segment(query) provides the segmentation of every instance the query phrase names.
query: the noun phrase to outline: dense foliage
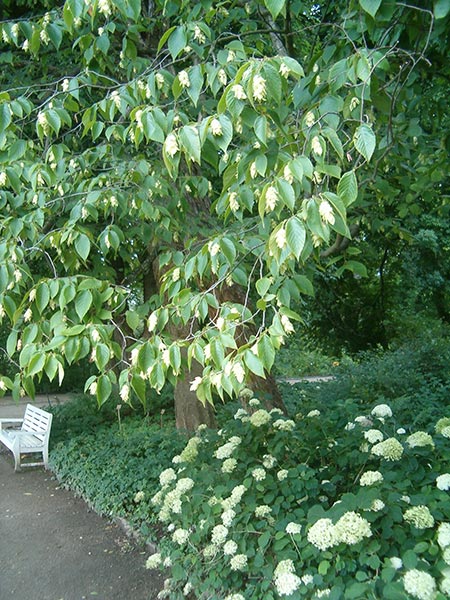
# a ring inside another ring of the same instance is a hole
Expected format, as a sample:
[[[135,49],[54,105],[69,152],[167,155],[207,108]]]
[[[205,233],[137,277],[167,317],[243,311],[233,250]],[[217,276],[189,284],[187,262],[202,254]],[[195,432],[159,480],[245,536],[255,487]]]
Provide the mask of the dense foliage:
[[[88,397],[82,404],[62,406],[55,413],[55,439],[50,455],[52,465],[62,482],[71,485],[102,513],[124,516],[153,541],[160,536],[158,555],[149,557],[148,567],[163,565],[171,577],[167,589],[167,598],[201,597],[201,589],[220,599],[234,593],[246,599],[286,597],[282,590],[293,588],[292,598],[372,598],[377,599],[446,598],[450,537],[446,534],[450,518],[448,498],[450,482],[448,397],[450,387],[448,338],[436,334],[429,339],[388,352],[367,353],[360,361],[338,368],[336,381],[282,386],[284,401],[289,411],[289,418],[262,410],[256,399],[246,399],[247,413],[237,403],[224,405],[219,412],[220,432],[201,429],[186,448],[186,439],[155,417],[143,426],[142,419],[124,415],[119,428],[115,407],[106,405],[97,413]],[[345,523],[348,536],[345,541],[333,539],[334,525],[341,534]],[[233,497],[243,496],[234,506],[227,506],[233,489],[242,484]],[[295,568],[288,577],[282,568],[290,567],[291,559]],[[392,461],[383,456],[389,447],[394,453]],[[179,543],[188,531],[188,543]]]
[[[19,370],[13,378],[2,376],[0,389],[33,395],[36,377],[62,381],[67,367],[88,356],[98,372],[86,381],[86,388],[103,404],[117,385],[125,402],[135,393],[145,404],[148,386],[160,390],[168,379],[173,383],[185,375],[201,401],[212,401],[213,394],[236,395],[250,377],[265,376],[298,315],[299,298],[312,293],[312,270],[318,266],[364,277],[366,270],[350,240],[365,222],[379,222],[398,202],[394,182],[421,173],[420,154],[439,144],[439,128],[432,126],[428,132],[409,120],[422,90],[422,77],[444,61],[449,5],[442,0],[416,5],[378,0],[319,4],[305,1],[263,0],[247,3],[119,0],[67,0],[62,7],[51,2],[3,3],[0,60],[0,315],[11,329],[5,349]],[[424,191],[437,198],[442,171],[439,166],[430,186],[424,172],[412,197],[403,197],[402,215],[415,215]]]

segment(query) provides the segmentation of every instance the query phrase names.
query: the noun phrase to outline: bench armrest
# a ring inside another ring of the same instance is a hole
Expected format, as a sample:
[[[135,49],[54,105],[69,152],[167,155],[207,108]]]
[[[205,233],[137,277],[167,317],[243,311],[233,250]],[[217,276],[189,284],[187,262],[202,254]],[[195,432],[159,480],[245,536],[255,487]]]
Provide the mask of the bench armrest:
[[[0,419],[0,430],[5,428],[4,426],[8,424],[12,424],[16,426],[21,425],[24,419],[20,418],[7,418],[5,419]]]

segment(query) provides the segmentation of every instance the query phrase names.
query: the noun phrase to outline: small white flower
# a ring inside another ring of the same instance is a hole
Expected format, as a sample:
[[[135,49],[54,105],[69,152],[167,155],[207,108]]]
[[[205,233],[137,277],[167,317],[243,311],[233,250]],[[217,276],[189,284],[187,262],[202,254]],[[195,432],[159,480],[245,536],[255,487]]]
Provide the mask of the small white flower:
[[[278,200],[278,193],[277,189],[273,186],[269,186],[266,192],[265,201],[265,211],[266,213],[274,210],[277,204]]]
[[[288,78],[290,73],[290,69],[286,64],[282,62],[282,63],[280,64],[279,71],[283,78]]]
[[[283,249],[286,245],[287,242],[286,237],[286,231],[283,227],[279,229],[275,235],[275,240],[278,247],[278,248]]]
[[[335,218],[332,206],[331,205],[327,200],[322,200],[319,206],[319,213],[321,218],[323,222],[333,225],[335,222]]]
[[[259,75],[255,75],[253,79],[253,97],[255,101],[264,102],[266,99],[266,81],[263,77]]]
[[[227,75],[225,71],[221,68],[218,72],[217,76],[220,83],[224,86],[227,84]]]
[[[314,153],[318,156],[322,156],[323,152],[323,148],[322,145],[318,136],[314,136],[311,141],[311,146]]]
[[[196,391],[202,382],[202,377],[198,376],[194,378],[194,380],[190,382],[190,391]]]
[[[222,136],[223,132],[222,130],[222,126],[220,122],[217,118],[213,118],[210,124],[210,128],[213,135],[214,136]]]
[[[91,395],[95,395],[97,391],[97,381],[96,383],[95,381],[91,383],[89,387],[89,392]]]
[[[204,34],[198,25],[196,25],[194,29],[194,39],[197,40],[199,44],[204,44],[206,39]]]
[[[240,84],[237,84],[232,86],[232,91],[236,99],[241,100],[245,100],[247,97],[243,88]]]
[[[129,385],[125,384],[126,385],[123,385],[120,391],[120,396],[123,402],[127,402],[129,398],[130,393],[130,389]]]
[[[184,88],[188,88],[190,87],[190,83],[189,74],[184,70],[183,70],[178,73],[178,78],[180,85]]]
[[[311,111],[310,111],[306,114],[305,119],[305,123],[307,127],[311,127],[314,125],[315,121],[315,116],[313,112]]]
[[[179,150],[179,148],[176,136],[172,133],[167,136],[167,137],[164,143],[164,145],[166,153],[172,157],[176,156],[175,155]]]
[[[286,334],[290,334],[294,332],[295,331],[294,327],[291,322],[287,315],[281,315],[281,316],[280,320],[283,328],[286,333]]]
[[[24,314],[24,321],[27,322],[31,321],[33,314],[31,309],[29,308],[28,307]]]

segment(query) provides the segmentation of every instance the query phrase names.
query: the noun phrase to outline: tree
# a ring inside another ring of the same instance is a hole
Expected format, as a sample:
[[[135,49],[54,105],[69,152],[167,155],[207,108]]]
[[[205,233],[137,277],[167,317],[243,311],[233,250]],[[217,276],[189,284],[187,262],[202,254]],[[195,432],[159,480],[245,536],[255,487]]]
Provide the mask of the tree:
[[[160,391],[167,380],[179,385],[176,403],[182,425],[193,429],[202,419],[211,422],[213,397],[237,396],[244,386],[267,379],[277,351],[302,317],[291,308],[304,295],[312,295],[311,275],[321,255],[358,274],[365,269],[346,252],[351,235],[347,211],[357,204],[366,215],[372,210],[365,190],[394,144],[400,161],[408,159],[409,136],[398,124],[402,99],[412,92],[416,68],[444,34],[449,2],[439,0],[424,8],[379,0],[325,4],[274,0],[240,3],[141,2],[137,0],[70,0],[44,14],[22,12],[6,3],[2,32],[0,115],[0,295],[1,317],[12,324],[6,350],[20,368],[15,378],[2,377],[1,388],[33,395],[35,378],[63,379],[66,367],[89,354],[99,373],[86,381],[86,388],[103,404],[116,386],[125,402],[133,392],[145,404],[148,386]],[[185,398],[194,391],[205,407],[202,414]]]

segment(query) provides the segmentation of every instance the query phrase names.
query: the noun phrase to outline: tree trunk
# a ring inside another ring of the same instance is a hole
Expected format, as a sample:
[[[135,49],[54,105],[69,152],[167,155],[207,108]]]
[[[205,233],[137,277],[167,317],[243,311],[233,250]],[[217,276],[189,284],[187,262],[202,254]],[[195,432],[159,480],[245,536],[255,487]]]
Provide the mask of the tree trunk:
[[[216,428],[216,421],[213,407],[208,402],[204,405],[198,399],[195,393],[190,390],[190,382],[196,377],[202,375],[202,368],[200,364],[195,361],[193,361],[191,370],[185,374],[184,379],[178,379],[174,391],[176,426],[179,429],[190,431],[195,431],[200,424],[205,424],[210,428]]]

